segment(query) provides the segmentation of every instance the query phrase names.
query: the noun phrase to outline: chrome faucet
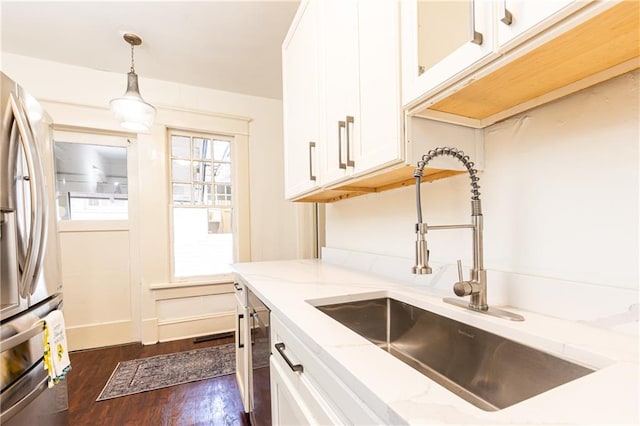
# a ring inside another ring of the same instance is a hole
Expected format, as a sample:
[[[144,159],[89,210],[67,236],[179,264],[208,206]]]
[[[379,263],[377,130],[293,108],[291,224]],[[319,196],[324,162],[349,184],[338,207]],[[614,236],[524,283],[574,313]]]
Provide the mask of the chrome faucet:
[[[448,298],[443,299],[445,302],[470,309],[479,312],[516,321],[523,321],[524,317],[496,308],[490,308],[487,303],[487,275],[483,265],[483,219],[477,173],[474,164],[464,152],[455,148],[442,147],[431,150],[419,161],[413,175],[416,179],[416,204],[418,220],[416,227],[417,240],[416,245],[416,263],[412,270],[413,274],[432,274],[432,269],[429,265],[429,253],[426,235],[429,230],[456,229],[473,229],[473,264],[469,281],[463,279],[461,260],[457,260],[458,272],[458,280],[453,287],[454,292],[458,297],[471,296],[468,304],[458,299]],[[420,186],[424,168],[432,159],[441,156],[451,156],[460,161],[466,168],[471,181],[471,224],[430,226],[422,221]]]

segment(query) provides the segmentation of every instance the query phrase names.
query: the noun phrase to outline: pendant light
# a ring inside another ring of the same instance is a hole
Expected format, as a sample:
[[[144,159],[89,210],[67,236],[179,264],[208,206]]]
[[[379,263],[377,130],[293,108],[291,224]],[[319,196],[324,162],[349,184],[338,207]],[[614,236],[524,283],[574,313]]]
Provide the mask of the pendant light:
[[[123,96],[110,101],[110,107],[115,116],[120,122],[121,126],[129,130],[138,131],[148,131],[153,123],[156,115],[156,109],[142,98],[139,91],[138,76],[135,72],[134,65],[134,46],[141,46],[142,40],[137,34],[127,33],[123,35],[124,41],[131,45],[131,68],[127,78],[127,89]]]

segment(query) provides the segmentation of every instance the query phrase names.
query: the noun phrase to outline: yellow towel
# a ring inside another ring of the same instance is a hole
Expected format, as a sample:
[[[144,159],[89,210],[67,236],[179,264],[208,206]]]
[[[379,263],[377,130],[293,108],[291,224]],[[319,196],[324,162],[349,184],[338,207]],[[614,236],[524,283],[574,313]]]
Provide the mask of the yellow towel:
[[[67,344],[64,319],[62,312],[58,310],[54,310],[47,315],[44,319],[44,367],[48,372],[49,376],[48,385],[50,388],[65,378],[65,376],[71,369],[67,348]]]

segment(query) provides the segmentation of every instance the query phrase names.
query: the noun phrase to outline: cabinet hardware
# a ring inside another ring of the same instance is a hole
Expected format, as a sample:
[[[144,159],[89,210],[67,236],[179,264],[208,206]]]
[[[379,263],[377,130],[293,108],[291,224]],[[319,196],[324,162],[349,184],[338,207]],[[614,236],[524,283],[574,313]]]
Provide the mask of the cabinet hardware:
[[[479,45],[483,45],[483,37],[482,33],[476,31],[476,26],[475,22],[476,18],[475,11],[475,0],[469,1],[470,9],[470,31],[471,43]]]
[[[243,290],[241,286],[238,283],[234,282],[233,284],[235,289],[238,291],[242,291]]]
[[[355,161],[350,158],[351,149],[350,144],[350,126],[349,126],[351,123],[351,129],[353,130],[354,121],[354,117],[350,116],[346,116],[346,123],[345,128],[346,138],[347,160],[347,166],[352,167],[356,166],[355,165]]]
[[[506,25],[511,25],[513,21],[513,16],[511,12],[507,9],[507,0],[503,0],[503,17],[499,20],[502,22]]]
[[[312,162],[313,164],[312,157],[312,149],[316,147],[316,143],[310,140],[309,145],[309,179],[312,181],[316,181],[316,177],[313,173]]]
[[[277,350],[288,365],[294,372],[303,372],[303,365],[301,364],[296,364],[294,365],[284,352],[285,348],[285,344],[283,343],[276,343],[275,346],[276,350]]]
[[[245,344],[241,343],[241,321],[244,317],[244,314],[239,314],[238,317],[238,340],[238,348],[243,348]]]
[[[345,121],[339,121],[338,124],[338,154],[339,168],[342,169],[346,169],[347,165],[342,160],[342,137],[343,131],[346,127],[346,125]]]

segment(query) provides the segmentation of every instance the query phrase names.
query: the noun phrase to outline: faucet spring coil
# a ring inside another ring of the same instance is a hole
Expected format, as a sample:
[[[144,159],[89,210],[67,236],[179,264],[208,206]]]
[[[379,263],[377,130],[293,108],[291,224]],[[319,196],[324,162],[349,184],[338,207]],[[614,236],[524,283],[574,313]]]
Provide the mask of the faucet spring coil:
[[[470,157],[461,150],[450,147],[440,147],[431,150],[426,154],[422,156],[421,160],[417,163],[417,167],[413,175],[416,178],[422,178],[424,167],[434,158],[441,156],[452,156],[461,162],[467,170],[471,181],[471,186],[472,200],[479,200],[480,195],[478,182],[479,178],[477,175],[477,171],[474,167],[474,162],[470,161]]]

